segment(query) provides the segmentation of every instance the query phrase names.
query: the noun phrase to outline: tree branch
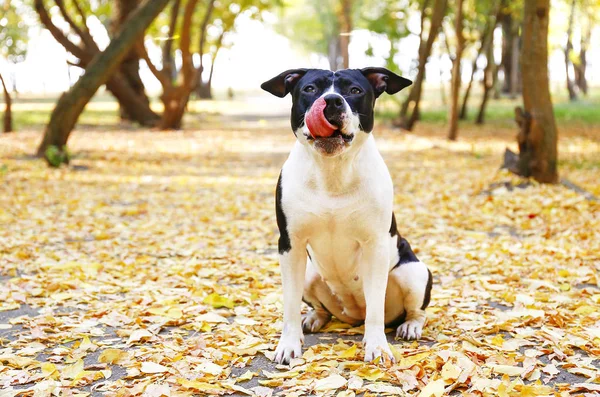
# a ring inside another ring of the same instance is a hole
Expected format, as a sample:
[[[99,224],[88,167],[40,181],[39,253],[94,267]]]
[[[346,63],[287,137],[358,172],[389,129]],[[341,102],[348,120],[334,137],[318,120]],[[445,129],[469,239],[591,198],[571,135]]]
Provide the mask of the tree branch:
[[[168,88],[168,87],[172,86],[171,77],[164,72],[164,65],[163,70],[159,70],[150,59],[147,51],[143,43],[138,43],[136,46],[136,50],[141,58],[145,61],[148,67],[152,73],[159,81],[164,89]]]
[[[203,64],[202,57],[204,53],[204,45],[206,41],[206,33],[207,29],[214,7],[215,0],[209,0],[209,3],[201,25],[200,31],[199,42],[199,49],[200,61],[198,69],[198,74],[199,72],[200,76],[203,71]]]
[[[163,72],[169,76],[170,79],[173,74],[173,66],[172,49],[176,28],[181,2],[181,0],[175,0],[172,6],[167,40],[165,42],[163,48],[163,64],[162,68]]]
[[[44,6],[43,0],[35,0],[34,7],[40,18],[41,22],[44,26],[61,45],[69,52],[79,59],[88,61],[91,57],[81,48],[68,39],[68,37],[53,23],[51,18]]]
[[[193,87],[195,82],[197,81],[196,72],[193,66],[192,56],[190,50],[190,41],[192,19],[195,8],[199,0],[189,0],[186,5],[183,18],[180,41],[180,48],[182,55],[182,71],[184,83],[184,86],[188,86]],[[212,2],[213,0],[208,0]]]
[[[87,25],[87,17],[84,12],[80,5],[78,0],[73,0],[73,2],[77,11],[79,15],[82,19],[84,28],[88,35],[89,34],[91,37],[91,33]]]
[[[80,37],[82,41],[89,51],[95,52],[100,51],[93,39],[91,35],[81,29],[75,22],[68,13],[64,4],[64,0],[54,0],[59,9],[62,15],[65,20],[71,27],[76,34]]]

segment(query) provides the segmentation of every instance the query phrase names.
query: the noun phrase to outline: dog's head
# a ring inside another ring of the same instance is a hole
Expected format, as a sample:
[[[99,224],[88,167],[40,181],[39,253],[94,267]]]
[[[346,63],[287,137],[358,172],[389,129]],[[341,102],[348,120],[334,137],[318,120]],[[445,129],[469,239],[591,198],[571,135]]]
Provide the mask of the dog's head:
[[[261,88],[278,97],[284,97],[291,92],[293,101],[291,117],[292,130],[300,142],[311,147],[321,155],[330,157],[338,155],[361,142],[373,130],[375,100],[383,93],[394,94],[413,83],[412,82],[384,68],[370,67],[363,69],[345,69],[334,72],[320,69],[297,69],[287,70],[262,84]]]

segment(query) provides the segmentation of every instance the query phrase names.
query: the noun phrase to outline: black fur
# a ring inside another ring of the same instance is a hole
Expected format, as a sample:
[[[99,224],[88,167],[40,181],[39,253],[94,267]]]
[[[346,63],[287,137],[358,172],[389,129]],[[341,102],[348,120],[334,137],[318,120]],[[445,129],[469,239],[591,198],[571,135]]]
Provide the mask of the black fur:
[[[433,283],[432,274],[430,270],[428,268],[428,281],[426,287],[423,304],[421,308],[423,310],[425,310],[428,306],[430,302],[431,297],[432,283]]]
[[[393,237],[398,235],[397,242],[397,246],[399,258],[398,262],[392,270],[403,264],[413,262],[417,262],[418,259],[407,240],[402,237],[398,232],[397,225],[394,213],[392,211],[392,219],[389,233]]]
[[[287,229],[287,220],[282,208],[281,202],[282,194],[282,186],[281,188],[282,177],[280,173],[277,184],[276,191],[276,214],[277,224],[279,229],[280,235],[278,243],[278,250],[279,254],[283,254],[291,250],[291,243]]]

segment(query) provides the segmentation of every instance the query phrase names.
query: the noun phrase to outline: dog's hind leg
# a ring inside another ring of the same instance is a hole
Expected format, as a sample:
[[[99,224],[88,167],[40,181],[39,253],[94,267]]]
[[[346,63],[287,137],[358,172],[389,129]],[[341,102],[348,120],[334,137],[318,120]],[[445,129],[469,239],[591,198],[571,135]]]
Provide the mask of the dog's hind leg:
[[[386,296],[386,309],[391,306],[401,304],[396,299],[401,297],[401,303],[403,307],[404,322],[398,326],[396,336],[409,340],[420,339],[426,319],[425,308],[429,305],[432,285],[432,274],[422,262],[411,262],[401,264],[394,268],[389,274],[388,289]],[[393,301],[389,300],[391,297]]]
[[[317,332],[330,321],[332,314],[326,308],[323,302],[328,300],[331,295],[327,286],[308,259],[303,296],[303,301],[313,308],[308,313],[303,316],[302,325],[304,333],[312,333]]]

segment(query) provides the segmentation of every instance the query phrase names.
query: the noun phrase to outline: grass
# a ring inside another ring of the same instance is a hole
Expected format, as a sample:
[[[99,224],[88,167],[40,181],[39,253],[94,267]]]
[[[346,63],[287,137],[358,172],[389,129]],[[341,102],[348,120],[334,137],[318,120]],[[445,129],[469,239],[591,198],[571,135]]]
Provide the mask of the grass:
[[[600,91],[592,90],[588,97],[581,97],[578,101],[570,102],[566,96],[560,92],[553,94],[555,116],[558,125],[562,127],[574,125],[579,126],[600,125]],[[489,100],[486,112],[486,122],[505,127],[514,126],[514,107],[523,106],[521,97],[514,99],[503,97],[502,98]],[[425,92],[423,101],[421,105],[421,121],[428,123],[437,123],[441,124],[447,121],[448,112],[447,105],[443,104],[440,98],[439,90],[430,90]],[[391,121],[397,117],[401,101],[396,98],[384,98],[379,107],[378,116]],[[476,117],[481,99],[481,94],[477,92],[470,98],[467,121],[473,122]]]
[[[555,115],[559,127],[566,127],[573,126],[580,127],[600,125],[600,90],[592,89],[590,95],[572,103],[560,90],[553,96]],[[23,95],[14,99],[13,110],[13,117],[16,130],[42,129],[47,122],[58,96],[29,96]],[[112,97],[105,92],[94,97],[80,117],[78,125],[85,128],[102,129],[119,124],[118,106]],[[514,128],[514,108],[522,105],[522,98],[512,99],[503,97],[499,99],[490,100],[486,113],[486,122],[493,126],[507,128]],[[422,103],[421,121],[425,123],[442,124],[447,121],[447,106],[442,103],[439,89],[429,87],[425,92]],[[393,97],[385,96],[378,100],[377,114],[380,119],[390,122],[397,117],[399,108],[404,97]],[[190,104],[190,114],[195,115],[201,114],[205,116],[209,113],[218,113],[222,107],[205,101],[198,106],[199,102],[195,101]],[[480,92],[475,91],[471,97],[467,122],[473,122],[476,116],[481,98]],[[248,106],[251,101],[242,93],[238,93],[235,106]],[[188,127],[194,129],[201,127],[201,122],[195,118],[187,123]],[[158,100],[154,98],[153,105],[156,111],[160,111],[161,105]],[[262,109],[255,107],[252,111],[260,113]]]

